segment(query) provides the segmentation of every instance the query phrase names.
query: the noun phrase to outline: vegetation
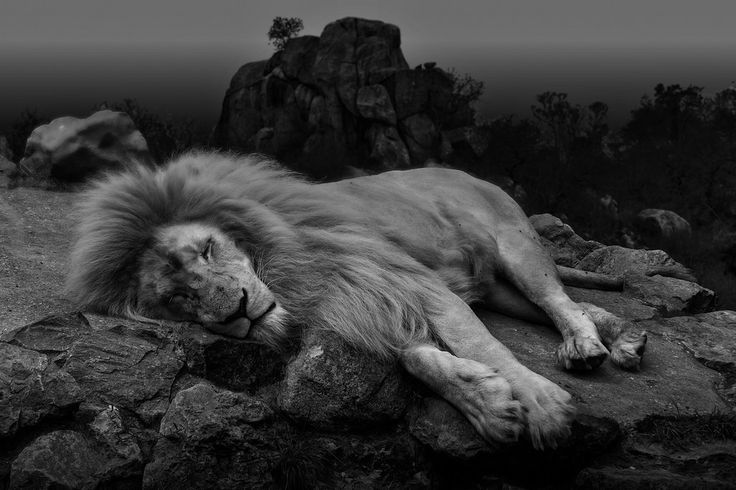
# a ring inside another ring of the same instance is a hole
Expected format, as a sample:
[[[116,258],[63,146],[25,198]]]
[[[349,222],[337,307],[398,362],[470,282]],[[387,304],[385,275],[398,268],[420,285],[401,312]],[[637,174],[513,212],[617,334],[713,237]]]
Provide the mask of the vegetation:
[[[268,35],[269,43],[275,47],[277,51],[284,49],[285,46],[288,40],[296,36],[299,32],[303,30],[303,23],[302,19],[295,17],[279,17],[274,18],[273,22],[267,34]]]
[[[205,146],[206,137],[197,130],[193,120],[185,118],[174,118],[170,116],[162,116],[143,107],[135,99],[125,99],[121,102],[110,103],[104,102],[96,106],[95,110],[108,109],[127,113],[148,143],[149,150],[155,161],[161,162],[192,148]]]
[[[526,190],[526,210],[531,213],[548,212],[564,217],[579,233],[604,242],[627,244],[638,237],[630,230],[633,217],[644,208],[661,208],[673,210],[689,221],[693,228],[693,240],[662,245],[673,255],[695,269],[704,284],[718,291],[724,304],[736,306],[736,188],[736,87],[730,87],[710,97],[705,96],[701,87],[658,84],[652,96],[644,96],[628,122],[620,131],[612,132],[606,123],[607,106],[600,101],[584,106],[572,104],[565,93],[546,92],[537,96],[528,119],[501,118],[481,125],[488,144],[487,152],[468,169],[485,178],[507,176]]]

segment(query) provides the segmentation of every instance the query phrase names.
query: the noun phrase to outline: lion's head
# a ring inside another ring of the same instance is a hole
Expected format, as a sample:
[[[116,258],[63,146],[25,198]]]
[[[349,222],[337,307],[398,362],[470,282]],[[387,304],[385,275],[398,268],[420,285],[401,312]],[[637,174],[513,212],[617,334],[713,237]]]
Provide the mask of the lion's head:
[[[284,321],[285,313],[275,296],[256,274],[252,261],[230,238],[218,229],[209,225],[192,223],[167,226],[158,230],[151,245],[142,253],[137,295],[138,310],[145,316],[181,321],[191,321],[200,323],[216,333],[244,339],[252,330],[251,338],[260,339],[259,330],[280,327]]]

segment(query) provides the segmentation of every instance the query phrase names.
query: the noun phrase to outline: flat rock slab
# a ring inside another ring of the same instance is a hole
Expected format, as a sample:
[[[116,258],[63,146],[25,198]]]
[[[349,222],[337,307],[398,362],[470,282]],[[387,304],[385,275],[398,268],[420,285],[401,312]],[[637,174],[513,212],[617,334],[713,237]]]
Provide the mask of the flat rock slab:
[[[533,370],[557,383],[571,393],[581,413],[610,418],[622,425],[629,425],[653,415],[709,414],[715,410],[731,411],[713,387],[723,382],[723,377],[717,372],[702,365],[680,345],[655,332],[650,338],[640,372],[629,372],[618,369],[609,361],[593,372],[574,373],[565,371],[555,365],[555,348],[561,340],[560,335],[550,327],[535,326],[494,313],[479,311],[479,314],[494,336],[511,349],[520,361]]]
[[[146,421],[159,420],[167,410],[174,380],[184,364],[183,360],[173,344],[163,339],[160,332],[143,327],[136,330],[120,325],[104,330],[95,330],[82,314],[69,314],[64,316],[54,316],[4,334],[0,339],[0,348],[11,354],[0,366],[0,379],[6,381],[0,388],[3,392],[3,409],[11,415],[17,412],[22,415],[3,425],[4,436],[11,436],[20,428],[35,424],[47,415],[53,415],[65,407],[84,402],[102,405],[111,405],[133,411]],[[53,389],[48,389],[42,384],[43,380]],[[12,361],[19,358],[22,363]]]

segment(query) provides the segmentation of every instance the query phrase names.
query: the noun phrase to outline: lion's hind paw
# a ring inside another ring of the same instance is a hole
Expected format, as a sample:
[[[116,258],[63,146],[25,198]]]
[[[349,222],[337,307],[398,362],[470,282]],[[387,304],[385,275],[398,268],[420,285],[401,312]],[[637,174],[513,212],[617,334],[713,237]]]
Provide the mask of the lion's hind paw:
[[[609,353],[600,340],[592,337],[577,336],[577,335],[566,339],[557,349],[557,359],[559,364],[566,369],[583,370],[590,370],[596,368],[605,361]]]
[[[640,369],[640,364],[646,349],[647,335],[645,331],[640,331],[629,329],[620,334],[616,339],[611,346],[611,358],[614,363],[623,369],[636,371]]]

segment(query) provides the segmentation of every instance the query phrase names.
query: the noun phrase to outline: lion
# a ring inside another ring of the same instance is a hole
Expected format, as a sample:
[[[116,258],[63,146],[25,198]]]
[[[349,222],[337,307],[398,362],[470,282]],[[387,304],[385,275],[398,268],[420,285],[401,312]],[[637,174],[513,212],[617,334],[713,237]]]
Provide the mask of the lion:
[[[567,369],[596,369],[608,356],[623,369],[637,369],[645,350],[646,334],[597,306],[573,302],[564,291],[562,281],[593,287],[620,287],[617,279],[563,268],[558,270],[519,205],[497,186],[456,170],[435,167],[392,172],[329,183],[313,183],[260,156],[239,157],[218,153],[189,153],[160,168],[136,167],[102,178],[89,189],[79,209],[80,221],[71,254],[67,291],[80,308],[138,319],[164,319],[198,323],[217,334],[261,342],[277,348],[306,328],[326,329],[379,358],[396,358],[405,369],[461,411],[482,437],[493,444],[507,444],[525,436],[537,448],[554,447],[568,435],[575,411],[569,394],[556,384],[522,365],[491,333],[470,308],[475,304],[516,318],[555,325],[564,339],[557,351],[558,362]]]

